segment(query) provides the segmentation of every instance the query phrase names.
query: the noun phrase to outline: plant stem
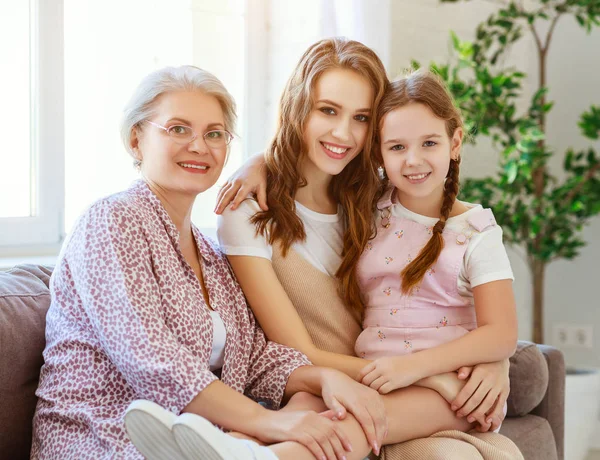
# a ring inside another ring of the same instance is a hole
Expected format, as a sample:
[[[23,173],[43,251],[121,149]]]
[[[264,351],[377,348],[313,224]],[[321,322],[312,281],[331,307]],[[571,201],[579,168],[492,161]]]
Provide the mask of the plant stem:
[[[546,52],[547,51],[551,41],[555,28],[557,22],[562,13],[558,13],[552,20],[548,33],[546,37],[545,43],[543,47],[544,52]]]
[[[543,343],[543,314],[544,282],[545,262],[536,258],[534,253],[530,267],[533,279],[533,341],[536,343]],[[534,36],[538,52],[539,64],[539,89],[546,87],[546,59],[549,43],[554,29],[552,25],[546,40],[546,46],[542,45],[540,38],[533,24],[529,25],[531,31]],[[546,162],[542,161],[532,172],[532,177],[534,184],[534,192],[535,196],[538,200],[538,204],[535,211],[537,215],[541,215],[544,207],[542,200],[544,196],[546,169]],[[543,228],[535,238],[533,244],[534,252],[539,253],[541,247]],[[539,119],[539,128],[541,132],[545,134],[545,112],[541,111]],[[538,147],[539,151],[543,152],[545,147],[545,143],[543,139],[538,142]],[[545,104],[546,99],[545,95],[541,97],[540,104],[543,108]]]
[[[577,193],[582,189],[586,182],[590,180],[599,169],[600,171],[600,163],[597,163],[591,167],[587,172],[584,177],[582,181],[567,194],[565,198],[565,202],[568,203],[572,200]]]
[[[544,287],[546,262],[536,259],[532,259],[530,266],[533,282],[533,343],[544,344],[544,328],[543,330],[544,320],[543,310],[544,302]]]

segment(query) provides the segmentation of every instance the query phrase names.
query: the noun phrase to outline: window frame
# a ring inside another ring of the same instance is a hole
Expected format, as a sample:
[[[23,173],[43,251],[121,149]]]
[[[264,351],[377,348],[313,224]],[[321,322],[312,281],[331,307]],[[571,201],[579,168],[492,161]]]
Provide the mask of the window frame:
[[[31,185],[32,217],[0,217],[0,259],[10,260],[21,257],[57,256],[65,236],[65,95],[64,0],[29,0],[30,8],[31,40],[30,45],[31,110]],[[268,25],[269,8],[267,0],[245,0],[245,65],[246,75],[244,101],[244,121],[243,160],[265,148],[271,130],[265,125],[268,109]],[[216,228],[210,227],[200,229],[210,236],[216,236]]]
[[[0,255],[10,255],[18,249],[20,253],[31,252],[33,247],[37,253],[47,253],[49,247],[55,248],[59,247],[64,237],[64,51],[64,9],[63,0],[30,0],[30,112],[31,134],[30,142],[31,166],[31,205],[32,217],[12,217],[0,218]]]

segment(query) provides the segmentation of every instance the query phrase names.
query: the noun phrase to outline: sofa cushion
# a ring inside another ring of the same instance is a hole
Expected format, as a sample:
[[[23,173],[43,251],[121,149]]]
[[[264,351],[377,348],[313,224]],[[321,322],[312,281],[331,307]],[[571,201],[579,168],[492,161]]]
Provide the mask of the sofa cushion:
[[[7,272],[0,272],[0,452],[8,458],[15,459],[28,459],[31,442],[32,420],[37,400],[35,394],[37,388],[40,369],[43,363],[42,353],[45,346],[45,316],[50,303],[50,296],[48,286],[51,272],[49,268],[30,265],[18,266]]]
[[[516,352],[510,360],[510,384],[511,386],[509,398],[507,402],[507,416],[522,416],[527,414],[533,410],[542,400],[547,390],[549,375],[546,360],[536,345],[530,342],[523,341],[519,341]]]
[[[517,446],[526,460],[556,460],[558,459],[555,441],[552,429],[546,419],[533,415],[527,415],[523,417],[509,417],[505,419],[500,429],[500,433],[510,438]]]

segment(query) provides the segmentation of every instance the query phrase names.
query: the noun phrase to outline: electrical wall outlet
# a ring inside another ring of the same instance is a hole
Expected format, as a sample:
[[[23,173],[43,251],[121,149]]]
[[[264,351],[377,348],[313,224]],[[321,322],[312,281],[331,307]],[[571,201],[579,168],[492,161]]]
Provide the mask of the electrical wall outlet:
[[[582,348],[593,348],[593,329],[591,325],[573,325],[571,331],[572,339],[574,346]]]
[[[569,339],[569,325],[562,323],[558,323],[553,325],[553,345],[559,348],[563,348],[571,346]]]
[[[581,325],[561,323],[553,324],[553,344],[559,348],[593,348],[593,327],[590,325]]]

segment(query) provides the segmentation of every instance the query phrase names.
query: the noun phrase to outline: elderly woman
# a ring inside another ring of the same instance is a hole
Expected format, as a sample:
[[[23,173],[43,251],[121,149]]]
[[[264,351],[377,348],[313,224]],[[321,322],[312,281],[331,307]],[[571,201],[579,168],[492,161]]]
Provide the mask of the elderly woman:
[[[215,184],[225,162],[235,118],[234,101],[218,79],[201,69],[188,66],[158,70],[144,79],[126,109],[121,135],[143,176],[127,190],[97,201],[82,215],[65,243],[51,281],[52,302],[47,317],[47,339],[34,424],[32,458],[129,458],[185,458],[173,433],[184,432],[186,425],[205,420],[272,445],[269,449],[247,440],[233,440],[245,454],[241,458],[360,458],[370,450],[363,430],[385,431],[385,411],[378,395],[338,371],[313,367],[303,354],[285,346],[266,341],[219,247],[199,232],[190,219],[195,198]],[[270,411],[254,401],[263,400],[275,407],[302,390],[302,401],[318,395],[334,413],[296,412],[292,410]],[[360,417],[343,414],[344,421],[334,420],[344,407]],[[147,429],[154,419],[167,430]],[[123,420],[130,404],[128,434]],[[141,454],[129,438],[137,438]],[[144,432],[153,432],[153,439],[144,439]],[[197,418],[176,415],[183,413],[198,414]],[[165,412],[174,419],[165,421]]]

